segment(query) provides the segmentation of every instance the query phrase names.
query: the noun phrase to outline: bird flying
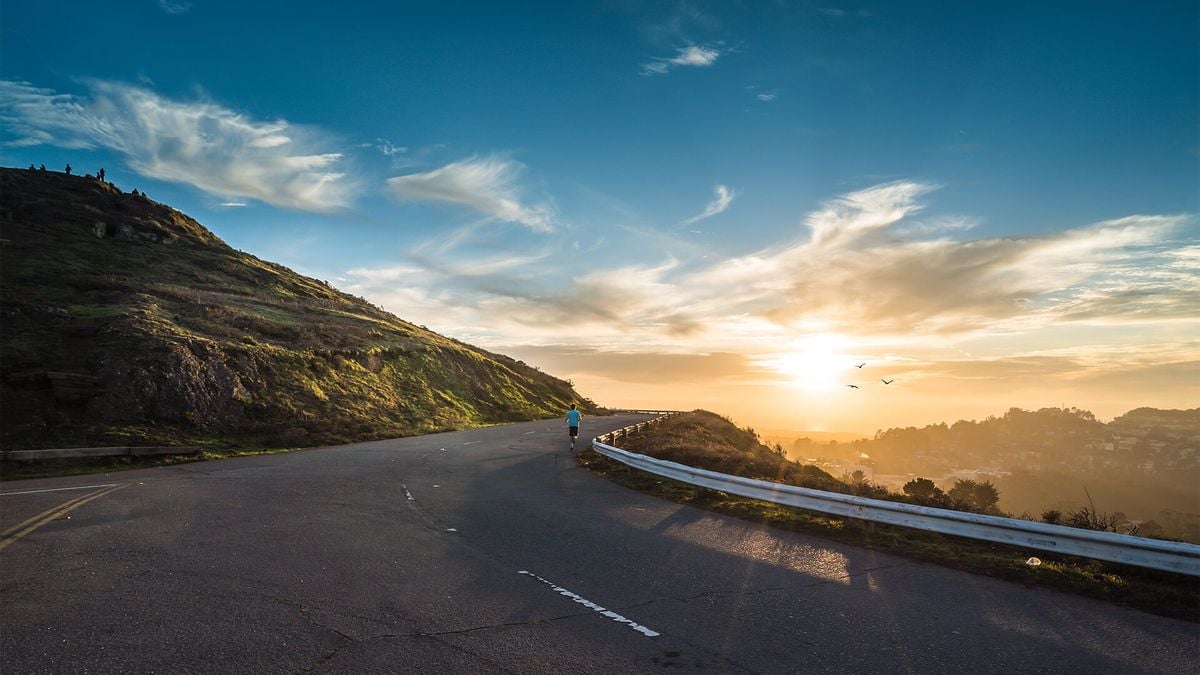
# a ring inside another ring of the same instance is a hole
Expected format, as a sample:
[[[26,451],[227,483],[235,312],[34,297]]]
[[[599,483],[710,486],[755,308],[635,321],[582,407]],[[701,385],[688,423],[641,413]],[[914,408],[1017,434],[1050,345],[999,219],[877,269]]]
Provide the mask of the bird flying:
[[[858,389],[860,388],[856,385],[850,384],[846,385],[846,386],[850,388]]]
[[[881,379],[881,383],[882,381],[885,385],[890,384],[895,381],[893,380],[895,379],[889,380],[885,379]]]
[[[865,362],[863,363],[857,364],[855,367],[860,369],[865,366]]]

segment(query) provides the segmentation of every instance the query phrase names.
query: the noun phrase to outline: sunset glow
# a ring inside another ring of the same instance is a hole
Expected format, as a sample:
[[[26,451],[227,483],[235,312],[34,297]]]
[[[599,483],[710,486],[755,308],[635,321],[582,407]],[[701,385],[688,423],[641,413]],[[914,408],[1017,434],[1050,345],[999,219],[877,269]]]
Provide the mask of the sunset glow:
[[[103,31],[58,35],[56,10],[42,3],[6,3],[0,105],[6,165],[73,165],[177,206],[237,248],[320,279],[440,333],[518,358],[575,383],[581,393],[607,406],[714,410],[756,427],[858,431],[986,417],[1016,407],[1076,406],[1107,420],[1139,406],[1182,408],[1200,402],[1200,87],[1194,3],[1089,6],[1083,22],[1075,6],[964,3],[953,11],[923,2],[836,11],[803,3],[560,3],[526,14],[499,4],[473,5],[469,21],[440,4],[305,3],[264,21],[229,21],[240,5],[197,2],[172,13],[144,3],[78,5],[71,10],[78,25],[123,25],[146,39],[114,41]],[[216,51],[205,36],[226,35]]]

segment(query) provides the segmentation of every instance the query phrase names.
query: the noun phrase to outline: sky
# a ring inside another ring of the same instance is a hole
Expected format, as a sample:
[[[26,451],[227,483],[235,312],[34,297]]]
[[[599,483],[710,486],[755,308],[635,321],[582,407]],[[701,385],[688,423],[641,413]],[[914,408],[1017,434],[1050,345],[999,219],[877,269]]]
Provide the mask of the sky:
[[[443,334],[516,357],[575,383],[580,393],[608,406],[713,410],[756,428],[859,432],[1001,415],[1010,408],[1080,407],[1106,420],[1137,407],[1188,408],[1200,405],[1200,12],[1196,2],[638,2],[293,2],[142,0],[116,3],[40,1],[0,3],[0,162],[95,173],[188,213],[233,246],[325,281]]]

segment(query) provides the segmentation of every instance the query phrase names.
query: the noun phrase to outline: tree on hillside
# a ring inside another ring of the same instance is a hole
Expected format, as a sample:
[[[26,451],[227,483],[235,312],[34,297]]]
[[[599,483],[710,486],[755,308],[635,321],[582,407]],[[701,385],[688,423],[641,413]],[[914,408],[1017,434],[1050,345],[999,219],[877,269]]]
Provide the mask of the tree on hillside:
[[[977,507],[984,513],[998,513],[999,492],[995,486],[989,481],[985,481],[976,485],[974,496]]]
[[[904,493],[925,502],[936,495],[944,494],[943,492],[932,480],[925,478],[917,478],[903,485],[902,489]]]
[[[999,492],[989,480],[981,483],[971,479],[959,479],[947,494],[958,509],[982,513],[998,513],[997,505],[999,500]]]

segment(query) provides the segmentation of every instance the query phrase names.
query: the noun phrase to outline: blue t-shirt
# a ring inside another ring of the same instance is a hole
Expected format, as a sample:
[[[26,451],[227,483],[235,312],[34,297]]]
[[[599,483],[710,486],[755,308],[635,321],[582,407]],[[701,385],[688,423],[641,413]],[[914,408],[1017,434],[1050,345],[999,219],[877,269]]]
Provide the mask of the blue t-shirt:
[[[566,419],[569,426],[576,427],[580,426],[581,413],[577,410],[569,410],[566,415]]]

